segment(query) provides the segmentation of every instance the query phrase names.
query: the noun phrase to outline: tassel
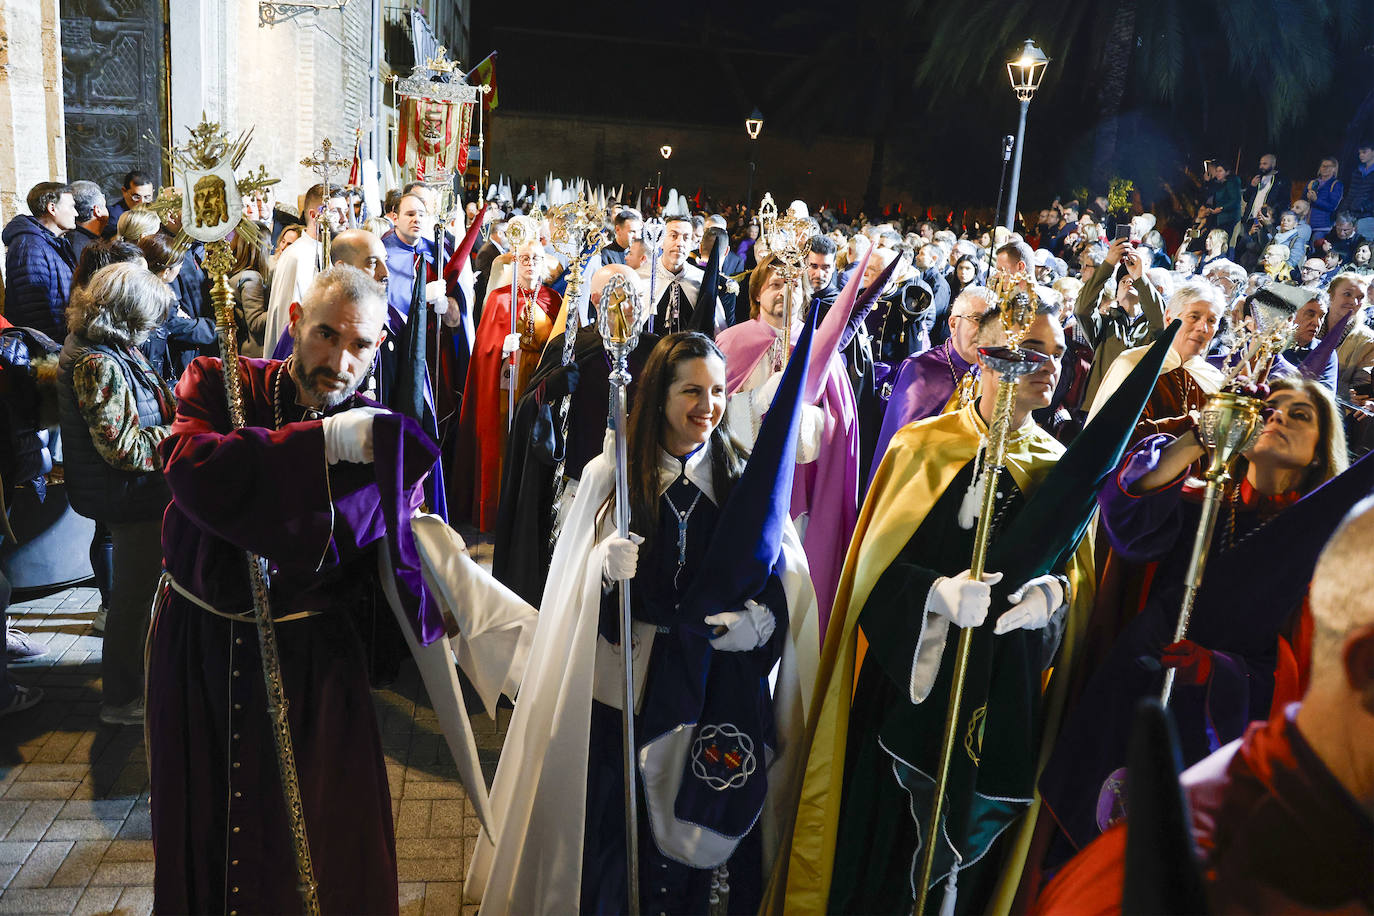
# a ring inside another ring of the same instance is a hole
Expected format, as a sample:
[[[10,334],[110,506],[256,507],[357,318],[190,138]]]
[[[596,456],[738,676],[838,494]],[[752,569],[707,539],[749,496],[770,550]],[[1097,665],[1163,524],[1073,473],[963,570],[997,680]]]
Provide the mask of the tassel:
[[[954,916],[957,894],[957,882],[956,878],[959,866],[957,862],[951,869],[946,885],[943,900],[939,912],[939,916]]]
[[[957,520],[960,527],[965,530],[971,530],[978,518],[987,469],[984,457],[986,444],[984,441],[975,457],[975,473],[958,509]]]
[[[713,869],[708,905],[708,916],[724,916],[728,913],[730,888],[728,882],[729,874],[727,865],[723,864]]]

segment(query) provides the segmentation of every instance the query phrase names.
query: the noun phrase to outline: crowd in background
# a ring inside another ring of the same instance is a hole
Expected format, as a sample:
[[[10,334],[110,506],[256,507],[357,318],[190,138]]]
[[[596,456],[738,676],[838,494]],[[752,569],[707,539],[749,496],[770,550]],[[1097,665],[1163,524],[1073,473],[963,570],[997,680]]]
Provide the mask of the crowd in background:
[[[871,294],[838,348],[846,371],[834,377],[857,418],[857,511],[898,427],[968,405],[966,385],[979,383],[977,347],[1008,278],[1030,288],[1064,343],[1047,356],[1056,373],[1032,416],[1059,443],[1072,444],[1153,340],[1175,319],[1181,327],[1131,447],[1157,450],[1122,472],[1122,488],[1135,496],[1173,487],[1202,455],[1191,435],[1199,410],[1250,335],[1282,319],[1293,325],[1266,396],[1282,430],[1313,429],[1298,469],[1256,458],[1231,504],[1256,513],[1256,531],[1374,446],[1374,320],[1365,297],[1374,267],[1374,145],[1365,145],[1355,170],[1342,178],[1329,158],[1306,184],[1291,183],[1268,153],[1246,180],[1215,161],[1193,200],[1174,197],[1150,213],[1136,200],[1114,211],[1107,197],[1057,200],[1011,231],[999,226],[906,216],[854,216],[794,200],[787,211],[812,222],[795,320],[815,309],[823,318],[863,265],[854,287]],[[140,723],[147,597],[160,568],[159,522],[169,498],[155,447],[167,436],[176,408],[175,385],[195,356],[219,353],[203,247],[179,247],[176,210],[158,218],[152,177],[134,170],[112,201],[91,181],[41,183],[28,193],[28,210],[5,226],[4,318],[0,320],[0,472],[6,493],[65,481],[72,508],[98,523],[89,553],[106,614],[102,720],[114,724]],[[292,311],[323,264],[322,237],[332,238],[331,263],[354,266],[382,284],[400,321],[419,296],[433,305],[463,362],[435,396],[437,428],[446,441],[450,522],[493,528],[511,453],[502,438],[514,419],[504,388],[554,399],[543,359],[581,307],[584,322],[598,301],[567,302],[573,257],[546,222],[531,218],[531,198],[491,201],[456,280],[441,270],[480,212],[476,201],[452,210],[446,239],[431,234],[445,206],[439,190],[418,184],[391,192],[372,215],[350,190],[316,185],[292,208],[263,193],[244,200],[244,218],[259,226],[260,244],[241,231],[231,241],[238,349],[247,356],[288,354]],[[646,211],[607,200],[602,237],[586,274],[623,263],[642,292],[655,289],[656,334],[686,331],[689,307],[715,306],[691,327],[721,335],[752,321],[786,331],[781,266],[755,211],[736,205],[701,208],[676,195]],[[1274,646],[1300,647],[1302,625],[1285,610],[1280,620],[1244,648],[1173,642],[1159,661],[1196,687],[1222,683],[1237,666],[1267,685],[1242,704],[1241,719],[1264,718],[1283,692]],[[0,716],[27,708],[41,698],[0,667]],[[1167,550],[1137,550],[1113,537],[1112,548],[1122,559],[1156,562],[1181,577]],[[916,405],[915,380],[931,364],[948,384],[930,405]],[[7,662],[41,656],[44,646],[7,627]],[[1133,600],[1172,608],[1174,582],[1162,574]],[[1059,866],[1086,837],[1066,830],[1045,858]],[[664,220],[665,237],[652,247],[643,238],[647,215]],[[1099,648],[1107,659],[1133,632],[1119,626]],[[1211,749],[1202,733],[1183,736],[1192,760]],[[1101,773],[1088,773],[1079,787],[1096,805]],[[434,279],[416,281],[416,256],[434,266]],[[527,230],[518,246],[509,241],[515,224]],[[1064,735],[1086,727],[1069,715]],[[1076,803],[1053,798],[1070,819]],[[1102,695],[1082,674],[1084,695]],[[55,391],[55,413],[42,392]]]

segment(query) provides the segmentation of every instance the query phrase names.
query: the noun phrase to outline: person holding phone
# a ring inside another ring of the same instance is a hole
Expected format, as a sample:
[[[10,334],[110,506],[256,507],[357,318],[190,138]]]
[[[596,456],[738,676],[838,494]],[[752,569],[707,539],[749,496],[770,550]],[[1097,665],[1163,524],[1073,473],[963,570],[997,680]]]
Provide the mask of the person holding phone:
[[[1106,371],[1119,353],[1148,342],[1163,326],[1164,303],[1159,293],[1144,274],[1148,263],[1127,238],[1117,238],[1109,247],[1103,260],[1080,291],[1074,310],[1080,331],[1095,351],[1083,403],[1091,403]],[[1110,281],[1111,296],[1105,296]]]

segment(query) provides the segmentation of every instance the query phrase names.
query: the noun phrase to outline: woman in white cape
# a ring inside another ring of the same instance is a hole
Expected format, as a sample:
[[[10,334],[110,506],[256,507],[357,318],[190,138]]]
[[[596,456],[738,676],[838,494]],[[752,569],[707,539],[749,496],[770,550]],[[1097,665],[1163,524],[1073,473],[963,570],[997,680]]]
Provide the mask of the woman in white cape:
[[[481,901],[483,915],[627,911],[620,726],[623,665],[618,644],[617,582],[632,580],[639,806],[640,907],[647,912],[705,912],[712,878],[729,877],[728,911],[755,911],[776,849],[776,831],[795,795],[795,757],[817,664],[815,596],[796,534],[786,522],[780,558],[764,592],[740,608],[723,608],[699,621],[675,619],[676,601],[690,584],[713,537],[721,506],[744,465],[743,455],[719,426],[727,400],[724,357],[708,336],[682,332],[661,339],[645,365],[629,427],[631,530],[647,536],[616,537],[612,521],[615,468],[606,451],[589,464],[555,551],[531,655],[491,794],[495,834],[481,834],[464,889],[470,902]]]

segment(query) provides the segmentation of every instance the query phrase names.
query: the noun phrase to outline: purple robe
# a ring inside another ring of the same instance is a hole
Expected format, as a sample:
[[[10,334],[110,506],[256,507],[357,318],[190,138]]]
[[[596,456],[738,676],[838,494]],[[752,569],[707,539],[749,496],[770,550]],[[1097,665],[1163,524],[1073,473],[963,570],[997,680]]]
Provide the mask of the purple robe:
[[[844,326],[842,311],[832,321],[829,315],[816,336],[814,356],[803,395],[808,403],[818,403],[826,415],[816,461],[795,467],[790,513],[793,518],[809,513],[803,545],[818,603],[820,635],[824,637],[844,560],[857,521],[859,436],[856,404],[845,368],[835,348]],[[733,395],[767,354],[778,332],[758,318],[722,331],[718,342],[727,359],[727,388]]]
[[[420,502],[422,481],[437,451],[412,420],[389,416],[376,422],[377,463],[326,465],[321,422],[303,420],[291,379],[281,379],[282,429],[274,429],[274,384],[281,363],[240,359],[247,427],[230,432],[219,360],[201,358],[192,363],[177,388],[179,407],[171,434],[160,447],[173,500],[163,520],[163,546],[167,571],[181,588],[226,614],[252,609],[244,550],[251,550],[269,560],[273,616],[315,612],[310,616],[275,626],[312,858],[323,912],[397,912],[396,858],[388,782],[368,683],[365,650],[351,615],[368,602],[377,578],[377,543]],[[255,627],[209,612],[176,591],[163,588],[150,639],[147,702],[155,871],[155,904],[158,912],[280,912],[301,910],[293,852],[276,763]],[[395,544],[399,585],[416,631],[427,634],[436,624],[425,596],[414,592],[413,547]],[[365,403],[357,396],[337,411]]]
[[[1213,671],[1205,685],[1177,683],[1169,707],[1177,722],[1183,763],[1191,764],[1242,734],[1248,722],[1267,718],[1271,708],[1278,637],[1302,602],[1319,551],[1351,504],[1369,492],[1374,480],[1374,461],[1362,460],[1266,520],[1242,504],[1224,503],[1186,637],[1212,652]],[[1171,436],[1155,435],[1143,439],[1124,459],[1119,471],[1099,492],[1101,519],[1114,551],[1135,562],[1159,561],[1144,608],[1129,622],[1067,716],[1039,784],[1042,799],[1074,846],[1082,849],[1120,809],[1112,773],[1125,764],[1132,712],[1139,699],[1159,692],[1164,677],[1159,661],[1161,647],[1172,643],[1201,506],[1200,500],[1186,498],[1183,475],[1163,487],[1135,496],[1129,488],[1155,467]]]
[[[972,367],[947,340],[945,343],[904,360],[898,369],[890,398],[879,433],[871,466],[875,470],[879,466],[893,435],[908,423],[938,415],[942,412],[955,392],[958,380]]]

